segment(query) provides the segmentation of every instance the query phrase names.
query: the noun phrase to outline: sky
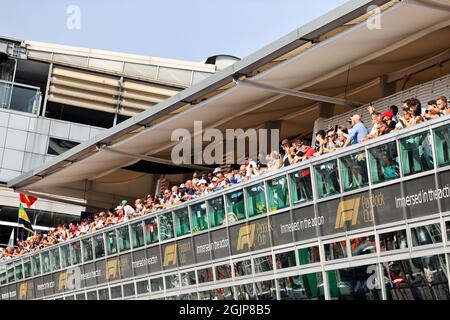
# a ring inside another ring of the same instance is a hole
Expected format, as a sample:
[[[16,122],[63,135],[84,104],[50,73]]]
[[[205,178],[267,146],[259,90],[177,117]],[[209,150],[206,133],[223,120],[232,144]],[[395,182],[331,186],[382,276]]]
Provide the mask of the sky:
[[[346,0],[230,0],[223,1],[213,0],[41,0],[0,0],[3,15],[0,21],[0,35],[25,40],[30,40],[161,57],[184,60],[201,61],[212,55],[221,54],[229,54],[242,58],[348,1]]]

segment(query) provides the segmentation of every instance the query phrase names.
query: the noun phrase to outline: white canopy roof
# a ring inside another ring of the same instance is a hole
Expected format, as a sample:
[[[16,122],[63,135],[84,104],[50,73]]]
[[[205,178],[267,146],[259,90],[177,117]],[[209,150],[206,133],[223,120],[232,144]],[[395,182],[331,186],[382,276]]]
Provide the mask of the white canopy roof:
[[[281,48],[294,49],[308,42],[308,35],[319,40],[321,35],[365,13],[367,6],[373,4],[383,4],[388,1],[351,1],[336,10],[301,28],[245,59],[218,73],[196,86],[187,89],[173,97],[103,133],[99,136],[70,150],[47,164],[10,181],[8,186],[31,192],[43,192],[74,196],[86,199],[87,184],[112,174],[117,170],[139,161],[124,155],[114,153],[95,147],[101,144],[108,144],[108,148],[130,154],[167,157],[172,146],[171,133],[178,128],[186,128],[192,132],[194,120],[202,120],[203,127],[228,128],[242,128],[255,127],[267,121],[278,119],[300,109],[298,100],[293,104],[294,99],[256,88],[237,84],[231,85],[221,93],[194,105],[168,119],[148,127],[133,135],[128,135],[131,131],[146,125],[171,111],[199,98],[229,82],[231,77],[249,73],[264,62],[280,55]],[[390,62],[371,65],[377,58],[400,49],[415,41],[440,30],[446,30],[450,24],[450,11],[445,8],[446,0],[425,1],[407,1],[397,2],[381,13],[381,29],[371,29],[364,21],[308,47],[291,58],[252,77],[251,81],[262,83],[272,86],[307,91],[309,87],[322,94],[334,96],[336,91],[327,83],[331,78],[340,89],[348,84],[348,77],[341,77],[349,71],[365,65],[367,72],[352,74],[352,84],[356,85],[377,76],[382,68],[388,71],[398,69],[398,64]],[[302,125],[310,127],[318,112],[314,111],[304,120],[299,120],[298,131],[302,131]],[[111,193],[106,185],[102,185],[104,194]],[[399,55],[397,59],[401,65],[404,55]],[[310,107],[311,101],[303,100],[303,104]],[[433,47],[427,49],[433,51]]]

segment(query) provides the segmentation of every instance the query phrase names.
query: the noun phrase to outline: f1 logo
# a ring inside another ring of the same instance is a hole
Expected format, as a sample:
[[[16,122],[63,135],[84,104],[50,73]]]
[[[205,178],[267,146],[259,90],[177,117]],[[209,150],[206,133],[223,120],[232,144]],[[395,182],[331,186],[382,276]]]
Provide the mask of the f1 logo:
[[[176,265],[177,255],[177,245],[175,244],[166,246],[164,256],[163,267],[167,267],[170,264]]]
[[[238,241],[237,246],[237,251],[239,251],[243,249],[245,244],[246,245],[247,245],[249,249],[253,247],[254,241],[255,228],[255,224],[253,224],[248,226],[244,226],[239,229]]]
[[[335,229],[339,229],[344,227],[346,221],[351,221],[352,226],[353,225],[357,224],[358,220],[359,207],[360,203],[360,197],[357,198],[341,201],[337,209],[337,214],[336,218]]]

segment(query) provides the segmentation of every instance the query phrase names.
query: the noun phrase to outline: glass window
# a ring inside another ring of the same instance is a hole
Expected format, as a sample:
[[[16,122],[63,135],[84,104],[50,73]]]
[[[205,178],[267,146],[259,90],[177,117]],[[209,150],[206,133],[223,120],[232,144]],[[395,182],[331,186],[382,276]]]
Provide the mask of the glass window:
[[[254,262],[255,272],[256,273],[268,272],[273,270],[273,263],[272,256],[268,255],[263,257],[254,258]]]
[[[266,280],[268,281],[255,282],[256,293],[258,300],[276,300],[276,291],[275,280]]]
[[[80,293],[75,295],[76,299],[77,300],[86,300],[86,298],[85,293]]]
[[[143,229],[144,225],[144,222],[140,222],[131,225],[131,233],[132,247],[134,248],[138,248],[143,246],[144,244],[144,233]]]
[[[368,174],[367,167],[366,156],[364,151],[345,156],[340,158],[340,172],[344,191],[348,191],[364,187],[368,185]]]
[[[176,234],[178,237],[190,234],[190,223],[188,211],[188,208],[183,208],[185,209],[178,210],[174,212],[175,216],[175,222]]]
[[[119,284],[119,286],[111,287],[111,299],[117,299],[122,298],[122,288]]]
[[[435,147],[437,159],[437,166],[442,167],[450,164],[450,124],[443,126],[438,128],[434,130],[434,135]]]
[[[96,259],[101,258],[105,256],[105,247],[104,243],[103,234],[101,234],[94,236],[93,239],[94,250]]]
[[[450,240],[450,221],[446,221],[446,226],[447,240]]]
[[[50,251],[50,257],[51,271],[55,271],[60,269],[60,262],[59,249],[57,248]]]
[[[83,259],[84,262],[87,262],[93,260],[93,251],[92,242],[92,238],[87,238],[82,240]]]
[[[383,266],[386,291],[388,300],[450,300],[446,267],[445,255],[436,255],[404,260],[387,262],[382,264]]]
[[[173,221],[172,212],[168,212],[170,213],[163,214],[159,216],[159,225],[161,240],[162,241],[173,238],[174,236],[173,225]]]
[[[106,233],[106,240],[107,254],[110,255],[117,253],[117,239],[116,232],[117,231],[113,230]]]
[[[150,293],[150,289],[148,280],[143,280],[145,281],[140,281],[136,283],[136,290],[138,295],[143,294]]]
[[[47,251],[42,253],[41,254],[42,268],[42,272],[45,273],[49,272],[51,271],[50,267],[50,263],[49,252]]]
[[[225,265],[220,265],[215,267],[216,279],[218,281],[231,278],[232,276],[231,265],[229,264],[223,264]]]
[[[27,278],[31,277],[31,261],[28,259],[27,259],[23,261],[24,274],[25,278]]]
[[[78,241],[70,244],[72,261],[72,265],[75,265],[81,263],[81,251],[80,242]]]
[[[163,278],[161,277],[159,278],[151,279],[150,281],[151,287],[151,291],[154,292],[162,291],[164,288],[163,282]]]
[[[397,142],[393,141],[388,143],[369,149],[368,153],[369,155],[369,166],[371,179],[373,184],[388,181],[399,178],[399,171],[398,156],[396,143]]]
[[[319,247],[317,246],[312,246],[314,247],[303,248],[298,250],[300,265],[305,265],[314,263],[318,263],[320,262],[320,258]]]
[[[88,292],[87,295],[87,300],[98,300],[97,293],[97,291],[90,291],[92,292]]]
[[[152,244],[158,242],[158,228],[157,219],[155,216],[144,221],[146,244]]]
[[[332,300],[382,300],[381,287],[381,281],[377,265],[367,265],[365,266],[328,271],[327,274],[329,285],[329,291]]]
[[[32,265],[33,276],[36,276],[41,274],[41,267],[40,256],[41,255],[37,254],[31,257]]]
[[[251,260],[245,260],[241,261],[235,262],[232,264],[234,265],[234,269],[235,277],[245,276],[252,275],[252,271]]]
[[[289,251],[287,252],[279,253],[275,255],[277,269],[289,268],[294,267],[297,265],[295,254],[295,251]]]
[[[98,296],[99,300],[109,300],[109,292],[108,288],[102,288],[104,289],[99,289],[98,292]]]
[[[204,283],[213,281],[213,271],[211,267],[207,268],[205,268],[203,269],[197,270],[198,282],[200,283]]]
[[[188,294],[180,294],[177,299],[174,300],[198,300],[197,293],[190,293]]]
[[[118,243],[119,247],[119,251],[122,252],[130,249],[130,238],[128,226],[125,226],[118,229],[117,230]]]
[[[323,281],[322,272],[317,272],[319,273],[314,273],[278,279],[278,284],[280,292],[280,300],[324,300]]]
[[[324,245],[326,261],[328,261],[345,258],[347,257],[347,253],[346,248],[347,244],[345,240],[337,242],[331,243],[329,243]]]
[[[213,291],[215,291],[216,300],[234,300],[234,295],[233,288],[231,287],[226,287],[224,288],[218,288],[214,290],[210,290]]]
[[[124,297],[134,296],[135,294],[135,287],[134,283],[131,283],[123,285],[123,291]]]
[[[255,216],[260,215],[267,212],[267,209],[265,197],[265,190],[264,183],[260,183],[246,188],[247,200],[247,209],[248,217],[252,217]]]
[[[169,275],[165,277],[166,290],[177,288],[181,287],[180,286],[180,279],[178,274],[173,274],[175,275]]]
[[[311,180],[311,173],[310,169],[304,169],[293,173],[288,176],[290,177],[291,195],[293,204],[297,204],[307,202],[313,200],[313,196]]]
[[[8,283],[12,283],[15,282],[15,274],[14,267],[15,266],[11,265],[9,267],[8,265],[7,273]]]
[[[411,233],[413,246],[419,246],[428,245],[436,243],[441,243],[442,241],[441,227],[439,223],[433,224],[411,228]]]
[[[180,276],[181,276],[181,284],[184,288],[184,286],[188,286],[195,285],[196,283],[196,278],[195,273],[194,271],[190,271],[188,272],[182,272]]]
[[[431,134],[427,131],[414,135],[410,136],[400,140],[400,151],[402,163],[402,167],[403,173],[406,176],[426,171],[433,169],[434,165],[432,152],[431,141]]]
[[[17,280],[20,280],[24,278],[23,275],[23,268],[21,263],[20,262],[15,265],[15,276]]]
[[[68,296],[65,296],[64,300],[75,300],[75,297],[72,295]]]
[[[399,231],[394,231],[386,233],[383,233],[379,235],[380,243],[380,248],[381,252],[408,248],[407,237],[406,230],[397,230]]]
[[[285,208],[289,206],[289,195],[288,191],[287,180],[285,176],[281,176],[267,181],[268,195],[268,206],[270,212]]]
[[[202,203],[198,203],[191,206],[190,208],[191,212],[192,228],[192,232],[195,233],[203,230],[207,230],[208,226],[206,208],[206,204],[207,203],[203,202]]]
[[[236,286],[237,295],[237,299],[240,300],[256,300],[256,294],[253,283],[247,283],[249,284],[245,284]]]
[[[340,193],[339,174],[337,167],[337,163],[336,159],[331,161],[314,166],[316,186],[319,198],[323,198]]]
[[[209,219],[210,226],[211,228],[226,224],[224,203],[223,196],[222,198],[221,196],[216,198],[208,200],[207,203]]]
[[[4,285],[5,284],[7,283],[7,277],[6,272],[1,272],[0,275],[0,284]]]
[[[370,236],[360,237],[354,238],[350,240],[351,250],[351,252],[352,256],[356,256],[370,254],[376,253],[375,235],[370,235]]]
[[[240,190],[228,194],[226,195],[227,207],[227,217],[228,223],[232,223],[241,220],[245,219],[245,211],[244,198],[244,194],[242,190]]]

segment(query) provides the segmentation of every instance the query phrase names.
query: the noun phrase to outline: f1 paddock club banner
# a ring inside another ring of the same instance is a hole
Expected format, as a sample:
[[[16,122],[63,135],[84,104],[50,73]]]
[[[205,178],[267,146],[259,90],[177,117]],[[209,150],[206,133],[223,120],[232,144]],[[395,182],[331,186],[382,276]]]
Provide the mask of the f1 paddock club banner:
[[[322,236],[331,235],[347,230],[352,230],[425,216],[438,213],[440,207],[443,212],[450,211],[450,172],[441,172],[437,180],[433,174],[419,178],[324,202],[274,214],[257,219],[195,235],[179,240],[136,250],[132,252],[83,265],[18,283],[1,286],[1,300],[16,299],[33,299],[101,284],[111,281],[145,275],[224,258],[235,255]]]

